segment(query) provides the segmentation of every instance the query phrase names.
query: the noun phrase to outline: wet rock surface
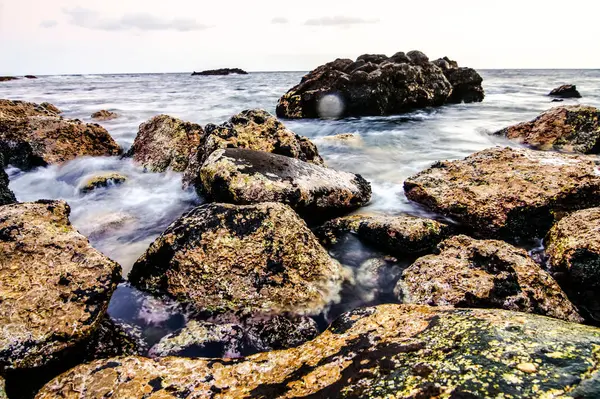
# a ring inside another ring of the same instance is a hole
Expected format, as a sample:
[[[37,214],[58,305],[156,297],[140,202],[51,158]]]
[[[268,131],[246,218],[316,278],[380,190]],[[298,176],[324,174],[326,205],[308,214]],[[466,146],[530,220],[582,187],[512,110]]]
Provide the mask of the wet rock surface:
[[[105,129],[96,124],[87,124],[77,120],[71,120],[63,118],[57,115],[53,107],[18,101],[0,100],[0,150],[4,155],[4,162],[25,169],[65,162],[80,156],[109,156],[121,154],[121,149]]]
[[[247,72],[241,69],[237,68],[220,68],[222,69],[208,70],[207,70],[199,72],[194,71],[191,76],[201,76],[222,75],[239,74],[244,75],[248,74]]]
[[[462,160],[438,162],[428,169],[406,180],[404,184],[405,193],[408,198],[446,216],[453,218],[471,229],[478,237],[514,240],[528,240],[534,237],[543,237],[551,227],[556,217],[565,212],[600,205],[600,172],[596,161],[590,157],[529,150],[497,147],[478,152]]]
[[[300,83],[288,91],[278,102],[277,113],[278,117],[295,118],[304,118],[390,115],[406,112],[414,109],[453,103],[482,101],[484,94],[481,86],[482,78],[477,72],[469,68],[459,68],[456,62],[449,63],[444,61],[443,68],[429,61],[426,55],[418,51],[412,51],[407,54],[398,53],[389,58],[384,55],[364,54],[354,62],[349,59],[338,59],[319,67],[303,77]]]
[[[199,125],[165,115],[159,115],[140,125],[138,133],[127,155],[133,157],[133,160],[152,172],[163,172],[170,170],[177,172],[183,172],[187,167],[191,156],[195,154],[201,138],[204,134],[203,128]]]
[[[327,247],[335,244],[346,235],[350,233],[356,234],[359,238],[378,249],[393,255],[419,254],[432,251],[439,243],[450,235],[452,230],[449,225],[430,219],[408,215],[388,216],[351,215],[329,221],[315,231],[321,242]]]
[[[330,302],[336,300],[345,272],[337,261],[331,259],[305,224],[290,207],[276,203],[263,203],[258,205],[242,206],[223,204],[208,204],[195,208],[170,225],[168,229],[152,244],[148,250],[134,265],[128,280],[138,288],[157,294],[166,294],[182,302],[191,304],[198,312],[251,314],[258,313],[318,313]]]
[[[441,243],[438,248],[438,254],[421,257],[407,269],[403,273],[396,287],[396,293],[401,302],[437,306],[450,306],[470,308],[496,308],[544,315],[574,322],[583,322],[576,309],[553,278],[530,258],[526,252],[502,241],[492,240],[478,240],[463,235],[453,237]]]
[[[41,202],[5,205],[0,210],[0,323],[0,370],[30,368],[41,366],[64,355],[68,350],[92,335],[102,321],[112,293],[121,277],[120,266],[103,255],[92,247],[86,238],[79,234],[69,223],[68,216],[70,209],[66,203],[59,201],[39,201]]]
[[[249,204],[265,202],[281,202],[291,206],[299,213],[313,215],[343,213],[367,204],[371,197],[371,188],[369,183],[359,175],[332,169],[283,156],[264,152],[242,149],[227,149],[216,151],[209,157],[200,170],[200,185],[196,187],[200,193],[215,201],[242,204]]]
[[[0,153],[0,206],[16,202],[15,194],[9,189],[9,179],[4,169],[4,160],[3,155],[4,154]]]
[[[106,110],[101,110],[96,112],[91,115],[91,118],[98,121],[106,121],[115,119],[119,117],[119,115],[115,112],[110,111]]]
[[[290,397],[354,398],[413,397],[418,398],[441,397],[460,398],[493,397],[535,398],[560,395],[591,398],[600,394],[597,347],[600,343],[600,329],[533,315],[499,310],[433,308],[424,306],[398,305],[382,305],[374,308],[358,309],[343,316],[333,323],[329,329],[315,339],[297,348],[254,355],[244,359],[196,359],[174,358],[150,359],[138,357],[117,358],[79,366],[53,380],[38,394],[37,399],[68,397],[104,398],[109,391],[114,399],[148,396],[167,398],[224,396],[240,398],[251,397],[279,398]]]
[[[101,174],[92,177],[87,180],[81,188],[80,191],[84,193],[90,192],[98,188],[107,187],[111,185],[118,185],[123,183],[127,181],[127,177],[121,174],[114,172],[109,173]]]
[[[594,107],[577,105],[573,106],[557,107],[545,112],[532,121],[521,123],[501,130],[494,133],[544,151],[554,149],[570,152],[578,152],[586,154],[596,154],[600,152],[600,110]]]
[[[577,91],[576,85],[571,85],[567,84],[569,85],[562,85],[552,90],[548,95],[553,97],[564,98],[580,98],[582,97],[578,90]]]

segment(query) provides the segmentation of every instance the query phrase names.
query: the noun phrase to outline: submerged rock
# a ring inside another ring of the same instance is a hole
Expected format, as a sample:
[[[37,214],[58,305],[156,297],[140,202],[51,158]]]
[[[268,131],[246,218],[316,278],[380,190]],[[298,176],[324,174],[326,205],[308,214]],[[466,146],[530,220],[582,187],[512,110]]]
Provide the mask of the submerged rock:
[[[9,189],[9,179],[4,169],[4,160],[3,155],[0,151],[0,206],[16,202],[15,194]]]
[[[329,142],[335,142],[355,147],[360,147],[364,145],[364,142],[360,135],[353,133],[344,133],[336,135],[322,137],[322,139]]]
[[[0,100],[0,150],[4,155],[6,163],[25,169],[65,162],[80,156],[106,156],[117,155],[121,154],[121,149],[105,129],[96,124],[87,124],[77,120],[71,120],[62,118],[50,107],[20,101]]]
[[[453,218],[467,226],[479,237],[518,240],[544,236],[561,212],[596,206],[600,205],[600,170],[595,160],[589,157],[538,151],[497,147],[478,152],[462,160],[438,162],[428,169],[406,180],[404,184],[405,193],[408,198],[424,205],[437,212]]]
[[[38,394],[37,399],[64,397],[104,398],[109,391],[113,399],[145,397],[148,393],[160,398],[205,397],[215,396],[243,398],[279,398],[302,397],[327,398],[426,398],[437,397],[460,398],[497,397],[532,398],[565,396],[590,398],[600,395],[597,366],[597,348],[600,344],[600,329],[528,314],[498,310],[437,308],[406,305],[382,305],[374,308],[359,309],[344,315],[332,324],[330,328],[315,339],[297,348],[254,355],[243,359],[195,359],[175,358],[149,359],[138,357],[117,358],[78,366],[55,379]]]
[[[396,287],[396,293],[401,301],[408,303],[438,306],[451,306],[471,308],[496,308],[544,315],[574,322],[584,321],[554,279],[531,259],[526,252],[502,241],[490,240],[478,240],[462,235],[453,237],[441,243],[438,248],[439,254],[421,257],[403,272],[402,276]]]
[[[92,177],[85,181],[83,185],[80,190],[84,193],[90,192],[98,188],[104,187],[108,187],[110,185],[119,185],[123,183],[129,179],[125,176],[115,172],[109,172],[111,173],[100,174]]]
[[[318,313],[329,303],[337,298],[345,273],[339,263],[330,258],[303,221],[286,205],[275,203],[262,203],[257,205],[239,206],[224,204],[208,204],[195,208],[170,225],[168,229],[152,244],[148,250],[134,265],[129,277],[130,282],[138,288],[158,294],[167,294],[185,303],[190,303],[200,312],[221,313],[234,312],[245,313],[280,313],[290,311],[296,313]]]
[[[241,69],[237,68],[220,68],[222,69],[208,70],[207,70],[199,72],[194,71],[191,76],[204,76],[219,75],[240,74],[244,75],[248,74],[247,72]]]
[[[216,150],[206,161],[200,171],[200,185],[196,185],[197,191],[212,200],[238,204],[249,204],[265,202],[281,202],[291,206],[299,213],[315,217],[325,214],[343,213],[367,204],[371,196],[371,186],[362,176],[336,170],[279,155],[258,151],[242,149]]]
[[[195,155],[201,138],[204,134],[204,130],[200,125],[184,121],[165,115],[159,115],[140,125],[138,133],[127,155],[132,156],[134,161],[153,172],[163,172],[170,170],[177,172],[182,172],[187,168],[190,158]]]
[[[100,121],[106,121],[115,119],[119,117],[117,113],[110,111],[105,110],[101,110],[92,114],[91,117],[92,119]]]
[[[62,356],[80,342],[92,336],[105,315],[109,300],[121,276],[121,267],[93,248],[86,239],[73,228],[68,219],[70,208],[63,201],[38,201],[40,202],[7,205],[0,208],[0,323],[0,370],[39,367]]]
[[[455,62],[445,64],[445,70],[429,60],[426,55],[418,51],[412,51],[407,54],[398,53],[389,58],[383,55],[362,55],[354,62],[348,59],[339,59],[321,66],[304,76],[299,84],[288,91],[279,101],[277,107],[277,116],[289,118],[319,118],[399,114],[414,109],[453,103],[482,101],[484,94],[481,86],[482,78],[477,72],[469,68],[459,68]]]
[[[588,154],[596,154],[600,152],[600,110],[594,107],[577,105],[573,106],[557,107],[545,112],[532,121],[522,123],[506,128],[495,133],[527,145],[544,150],[557,149],[562,151],[577,152]]]
[[[329,221],[315,231],[324,245],[329,246],[334,245],[341,238],[349,233],[354,233],[362,240],[379,249],[393,255],[419,254],[433,250],[439,243],[450,235],[452,229],[448,225],[437,221],[405,214],[397,216],[378,216],[354,215],[340,218]]]
[[[562,98],[582,98],[581,94],[577,91],[576,85],[562,85],[552,90],[548,95],[551,96]]]

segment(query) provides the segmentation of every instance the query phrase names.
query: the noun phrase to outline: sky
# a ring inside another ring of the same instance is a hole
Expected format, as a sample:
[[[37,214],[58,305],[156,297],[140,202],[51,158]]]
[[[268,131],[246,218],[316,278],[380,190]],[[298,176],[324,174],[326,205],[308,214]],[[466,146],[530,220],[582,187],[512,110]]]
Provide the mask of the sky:
[[[398,51],[422,50],[432,59],[448,56],[463,65],[481,69],[492,68],[600,68],[600,0],[506,0],[500,1],[472,0],[343,0],[301,0],[297,1],[267,0],[51,0],[0,0],[0,75],[186,72],[224,67],[238,67],[250,71],[307,71],[336,58],[355,58],[362,53],[380,53],[391,55]]]

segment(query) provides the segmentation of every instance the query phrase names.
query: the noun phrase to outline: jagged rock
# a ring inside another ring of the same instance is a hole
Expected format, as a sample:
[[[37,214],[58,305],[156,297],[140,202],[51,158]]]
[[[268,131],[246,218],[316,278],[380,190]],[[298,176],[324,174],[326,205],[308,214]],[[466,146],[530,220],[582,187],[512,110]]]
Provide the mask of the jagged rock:
[[[316,234],[324,245],[330,246],[336,243],[341,238],[350,233],[354,233],[362,240],[382,251],[395,255],[419,254],[432,251],[439,243],[450,235],[452,229],[448,225],[437,221],[405,214],[397,216],[379,216],[353,215],[332,220],[327,222],[316,230]]]
[[[364,144],[363,140],[360,135],[352,133],[343,133],[339,134],[330,136],[324,136],[322,139],[329,142],[336,142],[344,144],[355,147],[362,147]]]
[[[533,147],[537,149],[546,150],[557,149],[562,151],[577,152],[588,154],[596,154],[600,152],[600,110],[594,107],[577,105],[552,108],[531,121],[522,123],[506,128],[494,133]]]
[[[90,192],[98,188],[105,187],[112,185],[119,185],[123,183],[129,179],[127,177],[116,172],[108,172],[110,173],[99,174],[92,177],[86,180],[80,190],[81,192],[86,193]]]
[[[238,312],[246,314],[255,313],[280,313],[290,311],[296,313],[318,313],[330,302],[336,300],[341,284],[345,278],[345,273],[340,264],[329,257],[307,226],[288,206],[276,203],[262,203],[257,205],[239,206],[224,204],[208,204],[195,208],[176,221],[152,244],[148,250],[134,265],[128,280],[138,288],[158,294],[167,294],[185,303],[191,303],[198,311],[216,313]]]
[[[263,152],[244,149],[227,149],[214,151],[200,169],[200,184],[196,186],[198,192],[214,201],[241,204],[249,204],[265,202],[281,202],[289,205],[303,215],[319,216],[345,212],[367,204],[371,196],[371,188],[369,183],[359,175],[335,170],[284,156]]]
[[[174,358],[149,359],[138,357],[117,358],[78,366],[50,382],[38,395],[37,399],[64,397],[101,399],[110,391],[112,399],[139,398],[151,395],[158,398],[205,397],[215,396],[243,398],[280,398],[303,397],[326,398],[429,398],[436,397],[461,398],[505,397],[524,398],[558,397],[591,398],[600,395],[599,374],[597,367],[597,348],[600,344],[600,329],[529,314],[498,310],[437,308],[406,305],[382,305],[374,308],[358,309],[342,316],[317,338],[297,348],[254,355],[243,359],[196,359]]]
[[[204,130],[200,125],[184,121],[165,115],[159,115],[140,125],[138,133],[127,155],[132,156],[134,161],[153,172],[163,172],[169,170],[182,172],[187,168],[190,158],[195,155],[202,136],[204,135]]]
[[[16,202],[15,194],[9,189],[9,180],[8,176],[4,170],[4,160],[3,155],[0,151],[0,206]]]
[[[61,201],[38,201],[40,202],[7,205],[0,208],[0,326],[0,370],[30,368],[41,366],[64,355],[73,347],[93,334],[103,318],[110,298],[121,276],[121,267],[93,248],[86,239],[71,226],[68,219],[70,209],[66,203]]]
[[[593,207],[600,205],[600,171],[594,159],[583,156],[518,149],[496,147],[475,153],[463,160],[438,162],[428,169],[406,180],[404,184],[405,193],[409,199],[424,205],[437,212],[455,219],[470,228],[478,237],[517,240],[544,236],[561,212]]]
[[[278,102],[277,113],[278,117],[295,118],[342,117],[398,114],[414,109],[453,103],[483,101],[484,92],[481,86],[482,78],[477,72],[469,68],[461,68],[454,62],[444,70],[430,61],[426,55],[418,51],[412,51],[407,54],[400,52],[389,58],[384,55],[365,54],[359,57],[355,63],[348,59],[339,59],[319,67],[303,77],[300,83],[288,91]]]
[[[106,121],[115,119],[119,117],[119,114],[118,114],[114,112],[105,110],[101,110],[101,111],[96,112],[91,115],[91,118],[98,121]]]
[[[62,118],[50,107],[20,101],[0,100],[0,150],[4,155],[6,163],[25,169],[68,161],[80,156],[106,156],[117,155],[121,154],[121,149],[104,128],[96,124],[87,124],[77,120],[71,120]]]
[[[544,315],[574,322],[584,321],[554,279],[531,259],[526,252],[502,241],[492,240],[478,240],[462,235],[453,237],[441,243],[438,248],[439,254],[421,257],[403,272],[395,290],[399,299],[405,303],[439,306],[451,306],[471,308],[496,308]]]
[[[551,96],[562,98],[581,98],[582,96],[581,95],[576,88],[576,85],[562,85],[552,90],[548,95]]]
[[[277,315],[273,316],[255,317],[245,321],[244,322],[246,346],[250,352],[262,352],[286,349],[298,346],[316,337],[319,332],[316,322],[309,317],[301,316]]]
[[[247,72],[241,69],[237,68],[221,68],[223,69],[207,70],[199,72],[194,71],[191,76],[195,76],[199,75],[202,76],[219,75],[240,74],[244,75],[248,74]]]

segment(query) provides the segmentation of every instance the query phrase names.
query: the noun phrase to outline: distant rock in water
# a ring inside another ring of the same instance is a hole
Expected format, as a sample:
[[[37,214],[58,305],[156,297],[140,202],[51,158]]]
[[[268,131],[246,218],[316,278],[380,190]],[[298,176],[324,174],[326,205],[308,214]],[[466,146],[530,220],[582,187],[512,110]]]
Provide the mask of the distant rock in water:
[[[96,112],[91,115],[91,118],[98,121],[103,121],[112,120],[117,118],[120,116],[116,113],[111,111],[104,110],[103,110]]]
[[[10,81],[17,80],[19,79],[17,77],[9,76],[0,76],[0,82]]]
[[[25,75],[24,77],[27,79],[37,79],[37,77],[33,75]]]
[[[245,75],[249,73],[239,68],[224,68],[220,69],[212,70],[207,70],[199,72],[194,71],[191,76],[200,76],[223,75],[238,74]]]
[[[600,153],[600,109],[589,106],[577,105],[552,108],[531,121],[518,124],[501,130],[495,133],[524,144],[543,150],[550,150],[555,149],[568,152],[578,152],[586,154],[595,154]]]
[[[576,85],[562,85],[552,90],[548,95],[550,96],[562,98],[582,98],[581,94],[577,91]]]
[[[371,116],[397,114],[416,109],[432,106],[440,106],[448,103],[479,102],[484,98],[481,76],[472,68],[460,68],[456,62],[446,58],[430,62],[427,56],[419,51],[412,51],[407,54],[400,52],[389,57],[379,54],[365,54],[353,61],[349,59],[339,59],[319,67],[303,77],[300,83],[288,91],[278,102],[277,113],[278,117],[295,118],[332,118],[352,116]]]

